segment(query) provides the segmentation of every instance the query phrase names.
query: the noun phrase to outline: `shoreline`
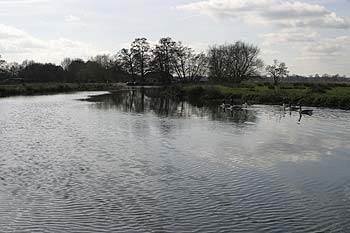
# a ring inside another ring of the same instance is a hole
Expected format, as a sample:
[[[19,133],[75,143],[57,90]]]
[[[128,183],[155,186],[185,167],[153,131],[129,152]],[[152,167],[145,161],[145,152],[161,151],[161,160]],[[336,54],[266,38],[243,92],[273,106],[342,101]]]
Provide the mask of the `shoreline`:
[[[168,86],[163,86],[164,90],[161,95],[167,98],[172,98],[188,100],[187,101],[205,104],[226,102],[227,103],[233,102],[236,104],[242,104],[246,102],[250,104],[283,105],[283,103],[287,104],[308,106],[311,107],[321,107],[337,109],[350,110],[350,84],[324,84],[320,83],[312,84],[306,83],[282,84],[277,91],[271,85],[262,83],[246,83],[239,85],[207,84],[176,84]],[[23,83],[19,84],[0,84],[0,97],[23,96],[41,95],[76,92],[81,91],[117,91],[121,88],[140,88],[144,87],[159,88],[159,86],[128,86],[123,83],[30,83]]]
[[[320,107],[337,109],[350,110],[350,85],[346,84],[334,84],[330,87],[325,84],[282,84],[278,90],[275,90],[273,86],[262,84],[251,83],[234,86],[228,86],[220,84],[210,84],[203,85],[197,84],[180,86],[179,88],[182,92],[182,96],[188,100],[193,101],[199,101],[203,103],[208,102],[215,102],[241,104],[247,103],[252,104],[279,105],[282,106],[283,104],[297,106],[301,105],[311,107]]]

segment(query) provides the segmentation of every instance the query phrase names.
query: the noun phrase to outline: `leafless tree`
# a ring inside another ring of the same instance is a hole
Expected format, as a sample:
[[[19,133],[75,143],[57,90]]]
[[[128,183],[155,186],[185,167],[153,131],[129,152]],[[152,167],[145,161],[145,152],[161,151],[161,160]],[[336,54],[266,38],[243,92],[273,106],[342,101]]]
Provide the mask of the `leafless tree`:
[[[165,37],[167,38],[162,38],[159,40],[159,44],[156,45],[152,50],[152,58],[151,65],[153,70],[158,71],[166,72],[170,74],[172,74],[174,70],[172,66],[172,63],[174,59],[174,55],[176,48],[176,44],[178,44],[169,37]]]
[[[61,63],[61,67],[66,71],[67,71],[69,66],[73,61],[72,59],[67,57],[68,58],[64,58],[64,59]]]
[[[1,54],[0,56],[0,70],[3,70],[6,64],[6,61],[2,59],[1,58]]]
[[[109,69],[115,65],[115,61],[114,58],[106,54],[102,55],[98,55],[94,57],[93,56],[90,60],[95,62],[102,66],[105,70]]]
[[[143,78],[147,70],[150,59],[150,55],[149,53],[150,49],[150,45],[147,40],[146,38],[137,38],[132,42],[131,46],[131,50],[130,50],[134,57],[136,62],[136,68],[138,72],[139,75]]]
[[[205,75],[207,66],[207,58],[204,53],[196,54],[190,47],[183,46],[181,42],[177,42],[174,54],[174,59],[172,60],[172,64],[174,68],[175,72],[180,80],[184,82],[193,81],[198,81],[201,77]]]
[[[253,45],[239,41],[235,43],[210,47],[209,52],[209,64],[210,76],[218,81],[228,81],[236,83],[239,83],[245,80],[254,75],[258,74],[259,70],[263,67],[263,63],[259,56],[260,52],[259,48]]]
[[[274,64],[272,65],[268,65],[266,68],[267,73],[272,77],[274,81],[274,85],[277,86],[279,83],[281,78],[283,78],[287,76],[289,72],[288,69],[288,68],[284,62],[278,62],[278,60],[274,60]]]
[[[12,77],[14,77],[18,76],[19,73],[22,68],[22,66],[16,62],[12,62],[14,63],[9,63],[8,66],[8,71]]]
[[[136,60],[134,54],[128,49],[123,48],[118,54],[117,57],[124,71],[132,75],[135,75],[135,66]]]

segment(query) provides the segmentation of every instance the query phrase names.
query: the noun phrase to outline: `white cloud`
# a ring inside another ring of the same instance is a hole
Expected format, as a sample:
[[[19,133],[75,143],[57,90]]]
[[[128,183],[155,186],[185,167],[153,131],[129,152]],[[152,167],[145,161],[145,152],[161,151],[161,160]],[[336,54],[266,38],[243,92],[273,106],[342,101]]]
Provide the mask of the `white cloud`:
[[[50,62],[59,63],[66,57],[73,57],[88,58],[96,54],[109,53],[106,51],[98,48],[91,44],[79,41],[76,41],[64,38],[48,40],[39,39],[26,32],[14,27],[0,24],[0,50],[4,58],[9,61],[18,61],[28,59],[32,59],[41,62]]]
[[[68,22],[79,22],[81,19],[78,17],[74,15],[68,15],[65,17],[65,21]]]
[[[176,8],[181,9],[197,11],[210,16],[222,18],[237,19],[235,18],[242,19],[248,23],[261,24],[268,24],[291,27],[331,28],[350,28],[350,19],[338,16],[333,12],[320,5],[307,3],[296,1],[268,0],[205,0],[197,2],[179,6]]]
[[[301,29],[294,28],[292,29],[283,29],[279,31],[265,34],[261,36],[263,40],[262,49],[263,53],[270,57],[287,59],[293,69],[293,73],[305,74],[320,73],[334,73],[332,74],[340,73],[350,75],[348,65],[350,62],[350,36],[341,36],[327,37],[311,29]]]
[[[6,5],[23,4],[41,3],[45,2],[49,2],[51,0],[0,0],[0,4],[5,5],[6,3]]]
[[[322,58],[322,57],[341,56],[349,56],[350,48],[350,36],[327,37],[321,36],[318,32],[308,29],[284,29],[279,31],[265,34],[261,36],[264,39],[263,46],[266,47],[272,48],[277,45],[279,46],[282,45],[290,48],[297,49],[301,55],[308,56],[312,56]]]

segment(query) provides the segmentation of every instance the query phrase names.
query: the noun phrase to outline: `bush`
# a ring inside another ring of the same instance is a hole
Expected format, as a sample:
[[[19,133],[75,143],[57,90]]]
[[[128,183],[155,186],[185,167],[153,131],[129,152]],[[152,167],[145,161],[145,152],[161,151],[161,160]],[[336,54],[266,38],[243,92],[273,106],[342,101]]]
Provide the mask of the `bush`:
[[[327,91],[327,90],[331,89],[331,88],[321,84],[317,85],[311,85],[309,86],[311,94],[312,93],[326,93]]]
[[[190,99],[195,99],[202,98],[205,92],[205,89],[203,87],[199,86],[197,87],[196,87],[189,89],[187,94]]]
[[[225,97],[218,89],[213,87],[210,87],[206,89],[205,98],[207,99],[216,100],[223,99]]]

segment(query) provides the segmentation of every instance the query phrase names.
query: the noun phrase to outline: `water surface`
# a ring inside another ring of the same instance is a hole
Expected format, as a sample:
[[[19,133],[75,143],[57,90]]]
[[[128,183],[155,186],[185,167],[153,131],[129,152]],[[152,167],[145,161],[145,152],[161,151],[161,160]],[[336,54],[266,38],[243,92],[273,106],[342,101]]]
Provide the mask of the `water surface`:
[[[252,106],[245,110],[224,112],[217,107],[170,100],[159,96],[160,89],[137,89],[118,92],[113,94],[89,92],[46,96],[1,98],[0,104],[0,232],[350,232],[350,112],[340,110],[314,109],[314,117],[305,116],[298,124],[299,113],[284,112],[277,106]],[[92,94],[96,97],[82,101]]]

